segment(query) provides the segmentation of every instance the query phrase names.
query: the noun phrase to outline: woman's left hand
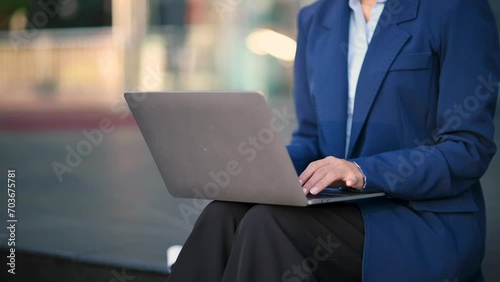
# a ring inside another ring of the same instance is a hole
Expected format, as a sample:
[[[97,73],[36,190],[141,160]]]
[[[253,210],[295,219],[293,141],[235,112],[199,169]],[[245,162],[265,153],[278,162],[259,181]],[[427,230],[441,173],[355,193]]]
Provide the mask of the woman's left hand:
[[[361,190],[364,184],[363,176],[357,166],[353,163],[343,159],[340,159],[330,156],[323,159],[310,163],[303,173],[299,176],[299,180],[302,185],[305,194],[311,193],[312,194],[317,194],[327,187],[347,187]]]

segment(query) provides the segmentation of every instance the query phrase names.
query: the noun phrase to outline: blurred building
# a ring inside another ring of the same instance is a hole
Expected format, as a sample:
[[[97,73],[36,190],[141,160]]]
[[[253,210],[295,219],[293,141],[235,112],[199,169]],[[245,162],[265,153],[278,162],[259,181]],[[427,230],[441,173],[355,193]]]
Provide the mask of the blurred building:
[[[268,51],[269,37],[253,37],[253,46],[262,49],[257,52],[248,48],[248,38],[256,28],[264,28],[275,31],[275,36],[284,35],[291,39],[295,37],[295,18],[297,10],[300,6],[312,1],[248,1],[160,0],[141,1],[125,0],[81,0],[51,1],[22,0],[22,1],[0,1],[0,95],[5,99],[18,101],[23,100],[52,98],[51,101],[63,99],[80,100],[108,103],[126,90],[195,89],[247,89],[262,90],[272,96],[289,96],[292,82],[290,59]],[[293,40],[281,46],[284,53],[294,52]]]

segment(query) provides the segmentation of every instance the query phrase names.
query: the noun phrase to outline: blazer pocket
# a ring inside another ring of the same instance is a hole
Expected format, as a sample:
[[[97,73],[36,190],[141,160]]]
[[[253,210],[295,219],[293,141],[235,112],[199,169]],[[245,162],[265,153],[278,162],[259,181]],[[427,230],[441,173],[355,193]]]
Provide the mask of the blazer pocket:
[[[401,54],[396,58],[391,67],[389,71],[407,71],[424,70],[430,68],[431,64],[432,53],[414,53],[410,54]]]

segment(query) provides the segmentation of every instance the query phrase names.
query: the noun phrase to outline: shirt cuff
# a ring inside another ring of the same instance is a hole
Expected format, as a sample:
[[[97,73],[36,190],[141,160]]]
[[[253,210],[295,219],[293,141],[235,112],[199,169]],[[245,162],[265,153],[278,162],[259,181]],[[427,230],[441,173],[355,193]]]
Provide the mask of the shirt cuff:
[[[361,191],[365,188],[367,184],[367,180],[366,176],[363,171],[361,167],[355,162],[351,162],[356,165],[356,166],[360,172],[363,178],[363,185],[361,189],[359,190]]]

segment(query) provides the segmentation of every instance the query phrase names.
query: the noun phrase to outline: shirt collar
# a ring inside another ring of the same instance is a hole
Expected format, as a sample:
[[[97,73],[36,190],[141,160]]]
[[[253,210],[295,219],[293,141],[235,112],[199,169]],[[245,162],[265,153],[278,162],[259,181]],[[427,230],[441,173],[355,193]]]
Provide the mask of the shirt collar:
[[[361,4],[360,0],[349,0],[349,5],[352,10],[353,8],[353,10],[361,7]],[[388,1],[386,0],[378,0],[376,4],[386,3]]]

